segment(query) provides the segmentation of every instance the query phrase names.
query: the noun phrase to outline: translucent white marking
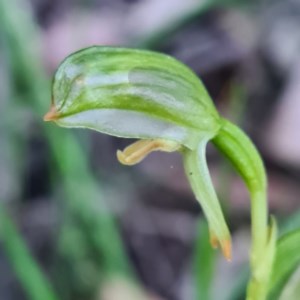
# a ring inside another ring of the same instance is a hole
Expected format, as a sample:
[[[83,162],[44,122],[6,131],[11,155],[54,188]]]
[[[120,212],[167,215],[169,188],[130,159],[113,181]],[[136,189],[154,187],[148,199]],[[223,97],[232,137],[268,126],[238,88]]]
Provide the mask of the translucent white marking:
[[[181,144],[187,144],[188,133],[186,129],[177,125],[149,117],[142,113],[115,109],[95,109],[78,113],[58,120],[59,125],[67,127],[83,127],[92,129],[115,136],[129,138],[154,138],[169,139],[177,142]]]
[[[125,73],[103,74],[90,74],[83,77],[84,81],[85,84],[92,87],[109,85],[116,84],[128,83],[128,74],[127,72]]]

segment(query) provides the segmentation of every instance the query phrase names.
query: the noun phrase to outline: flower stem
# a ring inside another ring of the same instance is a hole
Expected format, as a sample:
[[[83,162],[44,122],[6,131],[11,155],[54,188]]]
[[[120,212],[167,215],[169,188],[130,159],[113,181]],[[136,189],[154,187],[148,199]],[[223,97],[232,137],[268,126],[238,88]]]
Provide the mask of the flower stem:
[[[270,277],[275,245],[269,243],[268,219],[267,196],[267,182],[265,169],[261,158],[256,148],[244,132],[235,125],[226,120],[222,120],[223,124],[217,136],[212,141],[217,148],[228,158],[239,173],[243,178],[246,185],[249,191],[251,200],[251,218],[252,222],[251,226],[252,242],[250,260],[252,275],[248,287],[247,300],[261,300],[265,299],[267,294],[269,277]],[[267,252],[271,256],[266,259]],[[271,232],[276,232],[276,229]],[[272,229],[276,227],[274,225]]]

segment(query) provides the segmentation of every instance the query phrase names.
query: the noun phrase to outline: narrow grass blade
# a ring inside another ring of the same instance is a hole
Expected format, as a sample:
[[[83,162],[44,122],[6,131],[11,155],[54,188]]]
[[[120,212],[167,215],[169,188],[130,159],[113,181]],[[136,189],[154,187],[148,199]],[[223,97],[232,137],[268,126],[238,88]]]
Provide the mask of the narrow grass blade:
[[[0,237],[1,245],[6,255],[8,256],[10,263],[30,300],[59,300],[41,271],[39,266],[31,255],[26,245],[13,222],[7,214],[2,204],[0,206]]]
[[[216,253],[212,248],[209,242],[209,232],[207,224],[202,218],[197,225],[197,233],[196,242],[194,250],[193,271],[195,280],[196,294],[195,299],[203,299],[208,300],[212,299],[211,296],[211,291],[213,282],[215,265],[215,261]]]

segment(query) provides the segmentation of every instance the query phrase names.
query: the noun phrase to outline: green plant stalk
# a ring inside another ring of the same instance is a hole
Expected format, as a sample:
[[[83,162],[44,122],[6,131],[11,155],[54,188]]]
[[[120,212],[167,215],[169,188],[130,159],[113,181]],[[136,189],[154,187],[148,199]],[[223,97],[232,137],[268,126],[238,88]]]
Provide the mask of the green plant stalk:
[[[228,158],[243,178],[249,190],[251,202],[251,216],[252,222],[251,226],[252,238],[252,243],[250,261],[252,273],[251,280],[248,286],[248,290],[247,299],[261,300],[266,298],[273,259],[272,254],[270,258],[270,264],[262,264],[265,257],[269,241],[269,237],[267,217],[267,191],[266,193],[267,184],[265,170],[261,158],[253,144],[247,136],[236,126],[227,120],[223,120],[223,124],[218,135],[212,140],[213,144]]]
[[[0,239],[2,243],[2,246],[6,254],[9,258],[12,266],[17,276],[21,282],[28,297],[32,300],[57,300],[59,299],[49,284],[48,280],[44,276],[36,262],[30,253],[27,247],[13,222],[6,212],[4,206],[0,203]]]
[[[260,253],[264,248],[267,237],[267,208],[266,185],[266,179],[265,170],[260,157],[255,147],[248,137],[244,134],[242,130],[227,120],[223,120],[223,125],[221,128],[220,132],[212,141],[215,146],[229,159],[236,169],[244,179],[250,193],[251,203],[252,229],[253,240],[252,253],[252,260],[256,261],[256,257],[259,257]],[[247,155],[239,156],[238,153],[249,154]],[[249,159],[249,161],[245,161],[245,157]],[[253,157],[257,157],[254,161]]]

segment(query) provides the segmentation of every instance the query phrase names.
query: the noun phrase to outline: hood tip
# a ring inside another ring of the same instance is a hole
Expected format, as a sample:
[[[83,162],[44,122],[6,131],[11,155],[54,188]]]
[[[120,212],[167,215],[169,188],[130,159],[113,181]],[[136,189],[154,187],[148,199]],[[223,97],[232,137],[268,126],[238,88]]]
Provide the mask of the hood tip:
[[[44,115],[43,119],[45,122],[54,121],[58,119],[59,117],[59,116],[58,112],[54,105],[52,105],[49,111]]]

